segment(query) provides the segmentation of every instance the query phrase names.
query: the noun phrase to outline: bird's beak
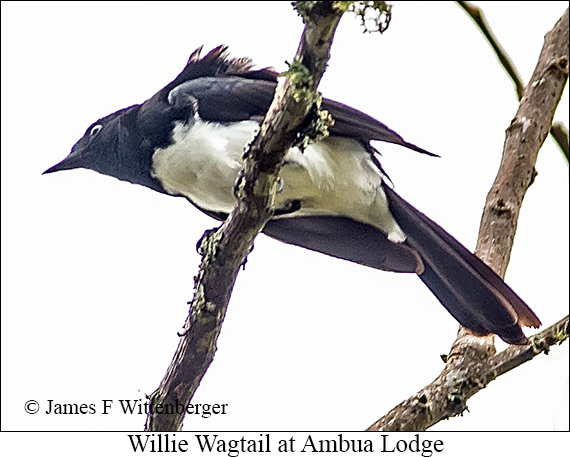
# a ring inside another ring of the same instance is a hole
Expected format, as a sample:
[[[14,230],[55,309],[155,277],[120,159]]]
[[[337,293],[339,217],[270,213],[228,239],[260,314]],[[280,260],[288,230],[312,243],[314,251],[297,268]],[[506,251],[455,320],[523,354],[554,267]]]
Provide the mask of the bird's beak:
[[[81,163],[82,157],[80,151],[72,151],[66,158],[57,164],[51,167],[41,174],[46,174],[64,170],[74,169],[77,168],[82,168]]]

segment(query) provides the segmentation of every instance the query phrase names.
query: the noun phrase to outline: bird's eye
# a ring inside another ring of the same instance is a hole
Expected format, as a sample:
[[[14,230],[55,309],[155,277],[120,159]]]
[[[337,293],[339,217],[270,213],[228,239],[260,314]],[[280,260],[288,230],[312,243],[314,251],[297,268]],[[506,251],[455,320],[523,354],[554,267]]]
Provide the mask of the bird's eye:
[[[94,126],[93,126],[90,131],[90,136],[94,136],[102,129],[102,125],[98,124]]]

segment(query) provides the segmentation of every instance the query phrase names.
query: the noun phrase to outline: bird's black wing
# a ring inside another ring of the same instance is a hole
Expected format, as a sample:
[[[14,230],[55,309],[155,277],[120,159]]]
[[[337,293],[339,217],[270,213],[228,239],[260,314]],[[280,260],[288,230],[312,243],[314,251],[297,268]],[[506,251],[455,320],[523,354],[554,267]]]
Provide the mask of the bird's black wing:
[[[355,138],[366,146],[373,140],[396,144],[421,153],[437,157],[437,155],[406,141],[397,133],[382,123],[368,115],[360,111],[335,101],[328,99],[323,99],[322,108],[328,111],[332,116],[335,122],[333,126],[329,129],[331,134]]]
[[[182,110],[197,110],[200,117],[204,120],[218,122],[235,122],[252,119],[261,122],[272,102],[277,84],[277,80],[258,79],[262,71],[238,76],[225,76],[203,77],[183,82],[170,91],[168,99],[171,106],[175,106]],[[396,144],[432,156],[436,155],[406,141],[398,134],[384,124],[361,112],[346,105],[324,98],[322,104],[322,109],[327,110],[332,116],[335,124],[329,128],[329,134],[354,138],[368,148],[370,141],[375,140]]]
[[[169,104],[179,110],[196,110],[201,119],[208,121],[225,123],[236,122],[253,119],[261,121],[268,110],[274,95],[276,83],[267,81],[250,79],[237,76],[222,77],[203,77],[185,82],[174,88],[168,95]]]

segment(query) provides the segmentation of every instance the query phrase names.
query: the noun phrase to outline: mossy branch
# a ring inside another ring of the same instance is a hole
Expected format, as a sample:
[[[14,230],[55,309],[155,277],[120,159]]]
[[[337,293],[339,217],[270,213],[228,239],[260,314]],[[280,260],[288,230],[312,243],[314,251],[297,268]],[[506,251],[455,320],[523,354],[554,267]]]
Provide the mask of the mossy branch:
[[[272,104],[257,135],[248,151],[242,180],[237,192],[237,203],[228,218],[218,230],[206,233],[200,243],[199,250],[203,258],[195,283],[194,296],[178,347],[165,376],[157,390],[149,397],[151,406],[145,427],[147,431],[175,431],[181,429],[186,409],[215,354],[217,341],[226,312],[232,290],[238,273],[252,247],[253,240],[273,214],[273,200],[278,187],[278,176],[282,161],[296,137],[299,126],[303,123],[313,104],[314,98],[306,94],[314,94],[325,70],[335,30],[343,12],[333,7],[332,2],[296,2],[295,6],[305,20],[305,27],[295,59],[298,68],[303,68],[280,81]],[[174,414],[164,414],[157,412],[157,405],[176,407]],[[299,86],[305,91],[305,96],[299,97]]]

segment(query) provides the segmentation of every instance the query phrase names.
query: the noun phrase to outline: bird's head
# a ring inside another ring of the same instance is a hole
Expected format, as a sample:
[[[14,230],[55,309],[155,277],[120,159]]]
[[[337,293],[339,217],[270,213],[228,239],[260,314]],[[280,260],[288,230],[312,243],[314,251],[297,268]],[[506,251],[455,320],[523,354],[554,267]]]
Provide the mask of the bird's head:
[[[83,136],[76,142],[68,156],[60,162],[46,170],[44,174],[79,168],[89,169],[105,175],[136,184],[147,186],[160,192],[164,192],[163,187],[150,175],[151,165],[151,153],[146,153],[144,143],[135,127],[140,105],[135,105],[118,111],[98,120],[89,126]]]

